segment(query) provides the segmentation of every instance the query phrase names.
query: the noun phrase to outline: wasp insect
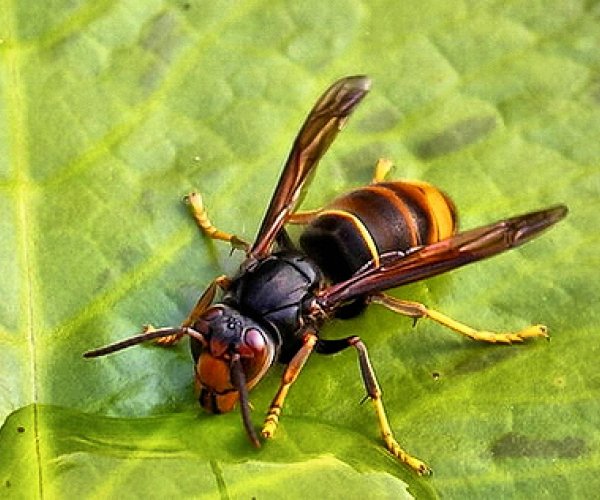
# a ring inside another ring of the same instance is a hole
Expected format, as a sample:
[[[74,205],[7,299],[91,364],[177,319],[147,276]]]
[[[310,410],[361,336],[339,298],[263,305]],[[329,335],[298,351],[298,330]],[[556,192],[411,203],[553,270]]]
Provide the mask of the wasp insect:
[[[381,392],[365,344],[357,335],[335,340],[320,338],[319,331],[324,322],[333,317],[349,318],[357,314],[369,303],[379,304],[410,318],[428,318],[474,340],[508,344],[547,335],[546,326],[535,325],[516,332],[495,333],[475,330],[419,303],[399,299],[385,294],[386,290],[433,276],[521,245],[566,216],[567,207],[560,205],[524,214],[464,232],[457,232],[457,216],[453,202],[443,193],[428,183],[411,181],[386,182],[384,178],[390,165],[385,159],[378,162],[373,183],[341,196],[322,209],[302,212],[295,210],[311,173],[353,111],[369,91],[371,83],[366,76],[350,76],[337,81],[320,98],[307,117],[295,141],[254,242],[250,244],[237,236],[218,230],[209,220],[199,194],[192,194],[187,198],[196,221],[205,234],[212,238],[226,241],[245,252],[245,259],[234,277],[219,276],[211,283],[181,326],[156,329],[148,326],[142,333],[125,340],[84,353],[85,357],[101,356],[152,339],[169,346],[186,336],[190,337],[199,403],[211,413],[229,412],[239,403],[246,433],[253,444],[259,447],[259,439],[251,421],[248,394],[276,361],[286,364],[280,386],[270,406],[261,433],[264,438],[272,437],[277,427],[285,398],[311,353],[333,354],[352,346],[357,352],[361,375],[368,397],[373,403],[385,447],[398,459],[420,474],[430,473],[428,466],[402,449],[394,437],[383,406]],[[293,223],[306,225],[299,239],[301,250],[296,249],[284,226]],[[220,302],[213,304],[219,288],[223,293]]]

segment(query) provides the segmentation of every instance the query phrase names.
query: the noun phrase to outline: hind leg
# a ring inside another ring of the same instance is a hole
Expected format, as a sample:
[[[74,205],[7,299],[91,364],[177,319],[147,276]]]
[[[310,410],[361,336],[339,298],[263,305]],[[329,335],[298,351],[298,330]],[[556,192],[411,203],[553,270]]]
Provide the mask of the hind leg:
[[[428,318],[456,332],[473,340],[491,343],[499,343],[508,344],[522,342],[526,339],[538,337],[548,338],[547,327],[543,325],[533,325],[516,332],[493,332],[474,329],[420,303],[398,299],[385,294],[376,294],[369,298],[370,302],[382,305],[395,312],[415,319]]]

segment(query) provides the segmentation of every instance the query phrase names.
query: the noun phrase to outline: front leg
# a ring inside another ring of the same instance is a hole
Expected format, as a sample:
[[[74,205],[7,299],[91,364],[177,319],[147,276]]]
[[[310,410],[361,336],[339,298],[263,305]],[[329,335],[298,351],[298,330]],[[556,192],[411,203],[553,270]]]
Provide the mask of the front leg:
[[[271,438],[274,434],[277,428],[284,401],[291,386],[294,383],[313,350],[317,340],[317,336],[312,332],[307,332],[303,340],[303,345],[295,355],[285,369],[279,388],[271,404],[264,422],[263,428],[261,433],[264,438]]]
[[[183,328],[192,326],[210,306],[213,302],[215,297],[217,288],[220,288],[225,291],[229,285],[229,279],[224,275],[222,275],[213,280],[198,300],[196,304],[186,319],[181,325]],[[172,335],[164,337],[160,337],[155,340],[155,343],[164,347],[168,347],[174,345],[183,337],[184,333],[176,333]],[[147,333],[156,330],[150,325],[146,325],[143,332]]]
[[[189,204],[192,215],[200,229],[210,238],[226,241],[230,243],[234,249],[241,249],[247,254],[250,249],[250,244],[244,240],[233,234],[222,231],[216,228],[209,219],[203,204],[202,196],[198,193],[193,192],[188,195],[183,199]]]

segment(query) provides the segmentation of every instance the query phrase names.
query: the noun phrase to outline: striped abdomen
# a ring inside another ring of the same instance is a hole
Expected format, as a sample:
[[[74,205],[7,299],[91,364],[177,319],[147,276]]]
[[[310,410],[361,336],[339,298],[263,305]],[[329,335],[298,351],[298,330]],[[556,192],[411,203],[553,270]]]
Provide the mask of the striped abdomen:
[[[446,195],[430,184],[412,181],[399,181],[376,183],[353,191],[338,198],[319,212],[306,228],[300,238],[300,246],[319,266],[326,276],[335,283],[346,279],[371,260],[377,265],[381,254],[394,251],[405,251],[411,248],[439,241],[453,235],[457,228],[457,218],[454,204]]]

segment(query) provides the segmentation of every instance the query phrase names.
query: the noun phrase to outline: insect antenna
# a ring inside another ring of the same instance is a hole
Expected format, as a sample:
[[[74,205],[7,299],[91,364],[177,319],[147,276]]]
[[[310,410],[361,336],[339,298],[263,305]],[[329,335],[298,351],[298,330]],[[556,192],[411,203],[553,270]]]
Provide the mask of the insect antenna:
[[[207,344],[203,334],[189,327],[171,327],[167,328],[153,329],[148,331],[131,337],[99,348],[88,351],[82,355],[86,358],[91,358],[103,356],[141,343],[159,338],[180,334],[187,335],[196,339],[204,345]]]

